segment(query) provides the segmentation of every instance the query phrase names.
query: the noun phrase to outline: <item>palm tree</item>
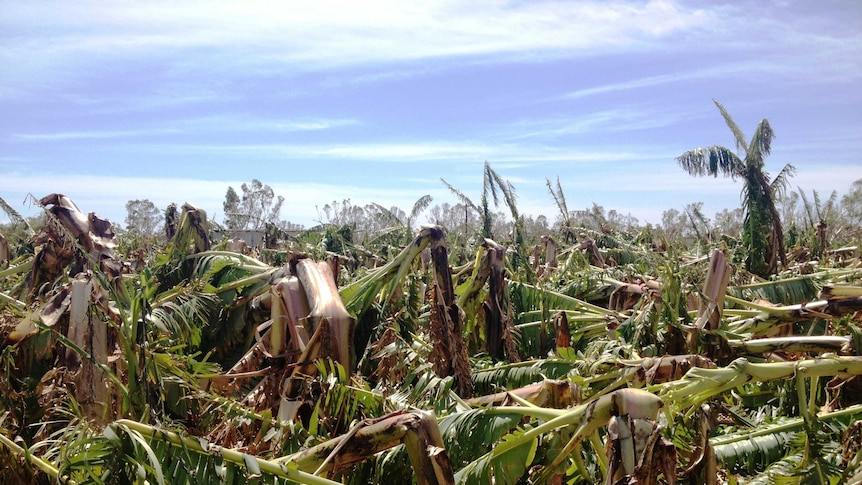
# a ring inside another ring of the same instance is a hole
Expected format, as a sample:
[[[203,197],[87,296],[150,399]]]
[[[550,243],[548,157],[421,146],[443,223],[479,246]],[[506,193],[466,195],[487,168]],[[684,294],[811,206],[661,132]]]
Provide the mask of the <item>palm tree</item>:
[[[788,163],[771,183],[764,169],[764,158],[769,155],[774,133],[767,119],[763,119],[756,128],[751,140],[747,143],[742,132],[721,103],[714,101],[735,138],[736,148],[740,155],[723,146],[715,146],[688,151],[676,158],[679,164],[688,174],[696,176],[709,175],[716,177],[720,174],[733,179],[739,178],[743,180],[742,200],[744,213],[743,243],[747,253],[746,268],[751,272],[765,277],[777,272],[779,262],[786,264],[783,234],[779,213],[776,208],[776,199],[785,188],[789,176],[793,175],[795,168]]]

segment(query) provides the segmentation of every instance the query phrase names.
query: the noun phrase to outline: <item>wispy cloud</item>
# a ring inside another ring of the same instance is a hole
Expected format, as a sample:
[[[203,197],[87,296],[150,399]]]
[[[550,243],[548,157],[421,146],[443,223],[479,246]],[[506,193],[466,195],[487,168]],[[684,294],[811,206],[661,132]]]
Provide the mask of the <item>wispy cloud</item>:
[[[562,116],[551,116],[540,118],[528,118],[502,125],[494,129],[492,136],[502,139],[515,140],[541,139],[548,140],[564,138],[570,139],[574,134],[594,137],[598,134],[608,134],[655,129],[673,125],[692,119],[692,115],[701,114],[708,106],[695,112],[684,108],[664,106],[655,106],[644,104],[634,104],[608,109],[604,109]]]
[[[581,89],[563,95],[560,99],[577,99],[595,95],[612,93],[631,90],[639,90],[643,88],[658,86],[675,83],[680,83],[694,79],[706,79],[725,76],[749,70],[758,66],[748,63],[742,64],[737,63],[717,66],[695,70],[637,78],[627,81],[614,83]]]
[[[233,133],[253,131],[257,133],[268,132],[301,132],[320,131],[361,124],[357,120],[316,118],[298,119],[269,119],[228,116],[205,117],[170,120],[159,123],[165,127],[144,127],[136,129],[118,130],[100,130],[46,133],[18,133],[11,135],[15,140],[36,142],[57,142],[77,140],[107,140],[146,137],[160,137],[187,134],[201,135],[201,134],[229,132]]]
[[[391,0],[375,0],[361,3],[330,1],[308,2],[149,2],[142,4],[117,4],[108,8],[96,2],[5,5],[0,27],[0,59],[19,68],[3,77],[52,84],[70,75],[87,76],[92,66],[113,61],[145,61],[180,56],[184,61],[174,64],[170,71],[153,74],[179,80],[188,72],[234,70],[245,67],[245,72],[282,72],[286,65],[296,71],[420,59],[496,55],[551,55],[599,49],[629,49],[643,42],[687,32],[711,21],[706,10],[685,8],[667,0],[640,2],[565,2],[513,3],[490,0],[463,3],[437,2],[414,4]]]
[[[112,139],[160,135],[178,134],[181,131],[173,129],[143,129],[141,130],[117,130],[74,132],[40,133],[35,133],[15,134],[14,137],[26,141],[48,142],[52,141],[85,140]]]
[[[453,164],[481,164],[487,161],[493,164],[514,164],[521,167],[527,167],[536,162],[575,162],[580,163],[649,160],[659,158],[672,159],[666,152],[653,152],[645,148],[617,149],[579,149],[566,146],[557,146],[534,144],[434,141],[417,139],[412,141],[399,143],[315,144],[176,144],[154,144],[127,146],[127,150],[154,150],[160,153],[228,154],[255,157],[259,159],[270,159],[319,160],[394,163],[413,163],[435,161]]]

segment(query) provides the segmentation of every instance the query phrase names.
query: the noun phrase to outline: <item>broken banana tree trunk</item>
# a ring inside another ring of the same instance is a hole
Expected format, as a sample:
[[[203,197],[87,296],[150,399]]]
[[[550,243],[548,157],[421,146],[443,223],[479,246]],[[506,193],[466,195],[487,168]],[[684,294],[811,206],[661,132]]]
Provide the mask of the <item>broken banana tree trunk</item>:
[[[109,283],[114,283],[122,271],[122,262],[116,258],[113,250],[117,244],[111,223],[92,212],[86,215],[67,197],[61,194],[51,194],[39,200],[50,220],[34,238],[33,243],[36,248],[35,260],[28,277],[29,299],[33,299],[46,283],[52,283],[71,262],[75,263],[69,273],[73,275],[85,270],[90,269],[105,275]]]
[[[433,348],[430,356],[434,364],[435,373],[440,377],[454,376],[456,389],[459,396],[467,398],[473,395],[473,388],[467,351],[463,336],[462,311],[455,302],[454,288],[443,231],[432,233],[430,249],[434,272],[433,286],[428,294],[432,295],[430,318],[431,334],[433,341]]]
[[[680,379],[662,385],[660,396],[675,410],[690,410],[711,398],[729,390],[750,382],[764,382],[789,379],[795,377],[812,377],[837,376],[846,377],[862,375],[862,357],[850,356],[838,356],[826,354],[815,359],[772,363],[754,363],[744,358],[738,358],[727,366],[714,369],[692,368]]]
[[[269,332],[269,351],[274,356],[282,356],[285,352],[294,353],[294,358],[304,351],[314,330],[307,327],[305,317],[311,314],[309,302],[299,278],[294,275],[280,279],[270,288],[271,314],[272,325]],[[292,363],[291,358],[287,361]]]
[[[562,409],[570,407],[578,401],[578,395],[579,387],[571,385],[570,381],[547,379],[541,382],[516,389],[474,398],[465,401],[468,405],[476,407],[499,406],[506,406],[522,402],[526,402],[536,406],[547,408]]]
[[[541,237],[541,243],[534,248],[533,261],[533,269],[538,277],[548,277],[557,269],[557,244],[551,236],[545,235]],[[544,262],[540,264],[541,256],[544,256]]]
[[[556,349],[571,348],[571,333],[566,312],[562,311],[558,311],[553,317],[554,332],[556,337]]]
[[[766,338],[747,340],[729,340],[727,344],[738,353],[755,354],[762,354],[782,351],[787,352],[822,353],[829,352],[839,354],[851,354],[853,343],[851,337],[835,336],[791,336],[787,337]]]
[[[330,359],[342,365],[349,373],[352,369],[354,361],[353,348],[353,337],[356,321],[347,311],[340,297],[329,266],[325,263],[316,263],[310,260],[304,259],[297,262],[296,267],[297,277],[305,293],[310,311],[307,316],[300,318],[296,330],[290,334],[300,335],[300,326],[312,334],[285,381],[280,393],[281,397],[278,414],[280,421],[294,421],[304,401],[303,394],[304,383],[317,372],[314,362],[320,359]]]
[[[10,247],[5,237],[0,233],[0,268],[4,268],[11,258],[10,256],[11,254]]]
[[[460,476],[469,475],[477,466],[490,460],[497,460],[507,452],[531,442],[541,436],[558,429],[568,428],[573,430],[568,442],[564,445],[558,455],[546,465],[534,483],[550,483],[551,478],[557,478],[567,459],[580,454],[583,441],[590,438],[601,428],[607,425],[612,417],[627,415],[633,419],[654,418],[663,406],[663,401],[652,393],[638,389],[620,389],[583,404],[564,410],[525,406],[511,407],[496,407],[488,410],[492,413],[516,413],[545,420],[536,426],[502,441],[489,452],[459,471]]]
[[[302,471],[333,476],[343,472],[383,451],[404,443],[413,466],[417,482],[421,485],[455,484],[452,464],[445,449],[437,422],[433,414],[421,411],[404,412],[400,411],[377,419],[361,421],[347,433],[309,449],[274,460]]]
[[[858,311],[862,310],[862,287],[854,286],[824,286],[820,293],[820,298],[827,301],[826,312],[832,315],[841,316],[854,313]]]
[[[598,248],[594,239],[584,236],[579,245],[575,246],[577,249],[584,250],[588,256],[589,261],[591,265],[600,268],[606,268],[607,266]]]
[[[730,277],[730,267],[723,252],[714,248],[710,254],[710,263],[704,285],[698,318],[690,330],[688,337],[688,346],[690,351],[697,352],[699,341],[703,341],[705,353],[709,358],[716,358],[720,351],[720,345],[714,336],[704,335],[702,331],[710,331],[718,329],[721,321],[725,297]]]
[[[87,418],[94,422],[100,422],[104,411],[107,407],[109,395],[104,372],[98,364],[108,364],[108,343],[107,326],[90,312],[90,302],[93,289],[93,283],[90,276],[82,273],[71,282],[71,299],[69,309],[69,323],[67,337],[70,342],[90,356],[90,359],[82,359],[76,350],[69,347],[66,351],[66,366],[74,373],[75,389],[75,398],[82,407]]]
[[[369,271],[367,275],[355,281],[341,290],[341,295],[348,311],[358,319],[355,343],[357,356],[367,360],[367,344],[376,331],[379,322],[385,321],[391,311],[390,306],[402,292],[404,281],[413,269],[415,262],[429,246],[432,240],[442,237],[443,231],[439,225],[424,225],[411,243],[407,246],[393,259],[383,266]]]
[[[463,305],[474,306],[470,303],[480,294],[486,280],[488,284],[487,296],[482,304],[482,310],[484,314],[485,332],[485,349],[490,356],[499,360],[519,361],[514,340],[514,328],[506,299],[506,290],[507,284],[504,265],[505,249],[494,241],[486,238],[477,256],[477,263],[467,290],[461,297]]]
[[[612,485],[619,483],[634,485],[657,485],[660,473],[665,479],[665,483],[675,484],[676,453],[674,445],[660,434],[661,428],[656,422],[657,416],[642,418],[633,418],[624,414],[611,417],[608,424],[608,440],[605,450],[608,460],[608,467],[605,484]]]

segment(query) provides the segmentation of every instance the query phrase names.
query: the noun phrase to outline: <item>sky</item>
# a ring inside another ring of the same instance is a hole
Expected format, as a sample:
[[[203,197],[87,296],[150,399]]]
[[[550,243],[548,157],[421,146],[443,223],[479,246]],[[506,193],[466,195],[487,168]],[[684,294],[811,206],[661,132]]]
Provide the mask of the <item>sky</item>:
[[[437,204],[458,202],[440,178],[478,202],[485,162],[515,187],[520,213],[556,219],[558,212],[545,181],[560,182],[570,210],[597,205],[656,224],[665,210],[700,201],[707,216],[740,206],[740,180],[689,177],[677,164],[676,157],[694,148],[718,145],[734,147],[734,138],[712,100],[721,101],[747,138],[765,117],[776,134],[765,169],[774,176],[789,162],[797,168],[790,189],[843,196],[862,171],[862,1],[785,1],[615,0],[605,1],[278,1],[23,2],[0,0],[0,197],[25,216],[41,211],[32,201],[52,193],[66,194],[85,212],[95,212],[123,227],[127,200],[149,199],[162,209],[171,203],[196,205],[221,223],[226,190],[257,178],[285,198],[281,218],[310,227],[323,219],[323,205],[337,201],[409,208],[426,193]]]

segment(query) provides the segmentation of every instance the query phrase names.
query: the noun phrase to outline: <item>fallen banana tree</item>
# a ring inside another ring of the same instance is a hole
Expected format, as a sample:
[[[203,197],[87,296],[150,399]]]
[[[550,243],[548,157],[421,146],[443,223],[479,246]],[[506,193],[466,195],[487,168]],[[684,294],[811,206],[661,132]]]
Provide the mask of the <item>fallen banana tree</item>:
[[[655,420],[663,404],[662,400],[653,394],[635,389],[617,390],[590,402],[564,410],[560,410],[530,406],[517,407],[503,406],[492,408],[485,412],[492,414],[513,414],[544,420],[529,429],[519,429],[504,437],[492,450],[458,471],[455,479],[463,483],[512,483],[524,474],[531,465],[535,456],[535,449],[541,436],[559,430],[569,430],[557,456],[549,456],[534,479],[541,483],[548,483],[554,476],[556,481],[565,476],[565,462],[572,458],[576,465],[582,464],[581,451],[582,443],[586,440],[598,440],[597,431],[608,424],[614,416],[627,416],[633,419]],[[580,465],[584,478],[589,477]]]
[[[0,382],[0,481],[15,483],[49,479],[80,483],[113,476],[153,483],[262,480],[283,483],[406,483],[415,475],[420,483],[710,483],[736,452],[714,434],[737,436],[793,419],[796,443],[781,442],[793,451],[767,460],[776,469],[795,456],[798,442],[806,448],[796,472],[831,480],[842,477],[821,456],[848,468],[847,479],[858,476],[862,455],[848,444],[843,463],[834,458],[836,445],[855,442],[857,412],[842,413],[841,406],[857,406],[860,369],[858,353],[858,321],[853,318],[853,270],[848,270],[816,300],[757,302],[766,295],[793,295],[795,282],[810,289],[811,279],[742,284],[732,265],[716,254],[658,256],[616,266],[601,235],[595,233],[592,248],[562,248],[567,260],[552,270],[553,245],[546,245],[547,268],[542,279],[497,243],[459,248],[463,255],[475,251],[474,262],[452,271],[442,229],[427,226],[403,247],[368,254],[399,254],[376,269],[342,268],[340,292],[328,265],[301,256],[306,249],[322,260],[331,255],[300,244],[278,256],[289,263],[278,267],[210,245],[205,214],[189,206],[169,217],[173,241],[148,264],[116,278],[89,258],[78,226],[52,225],[55,256],[67,256],[29,301],[17,285],[35,266],[35,258],[18,260],[0,272],[3,293],[0,368],[8,377]],[[91,345],[97,323],[113,338],[105,353]],[[81,381],[53,362],[69,363],[71,370],[90,366],[91,376]],[[598,250],[608,267],[589,266],[584,250]],[[775,326],[808,335],[775,337]],[[20,340],[7,339],[6,331],[20,324]],[[697,354],[712,345],[722,360]],[[458,337],[476,344],[469,356]],[[660,262],[659,275],[642,274]],[[622,288],[610,309],[611,289]],[[847,434],[840,440],[825,424]],[[80,262],[87,272],[69,273]],[[494,331],[499,337],[492,343],[483,340]],[[514,325],[506,341],[507,317]],[[57,197],[56,207],[71,207]]]
[[[849,376],[862,375],[862,357],[850,356],[839,356],[828,354],[815,359],[784,362],[764,363],[754,363],[745,358],[738,358],[726,367],[712,369],[695,367],[688,371],[681,379],[652,387],[672,409],[685,411],[690,414],[697,406],[715,396],[750,382],[767,382],[792,378],[803,379],[814,379],[822,377]]]
[[[184,476],[191,480],[195,468],[200,467],[199,460],[213,461],[217,456],[225,465],[242,470],[250,476],[266,476],[286,479],[292,482],[313,485],[338,484],[329,477],[338,476],[355,465],[370,458],[377,453],[404,442],[414,468],[417,482],[422,485],[454,484],[451,464],[448,460],[435,419],[428,413],[416,411],[397,413],[357,424],[345,435],[297,453],[273,459],[265,459],[227,448],[196,438],[131,420],[119,420],[105,428],[104,436],[108,441],[119,444],[130,441],[134,446],[144,447],[156,483],[175,483]],[[159,472],[163,467],[162,460],[170,460],[173,453],[179,453],[180,458],[172,477]],[[156,452],[152,450],[162,443],[176,449],[175,452]],[[62,471],[54,471],[50,465],[42,464],[55,478],[62,477]],[[66,480],[74,480],[74,476],[66,476]]]

